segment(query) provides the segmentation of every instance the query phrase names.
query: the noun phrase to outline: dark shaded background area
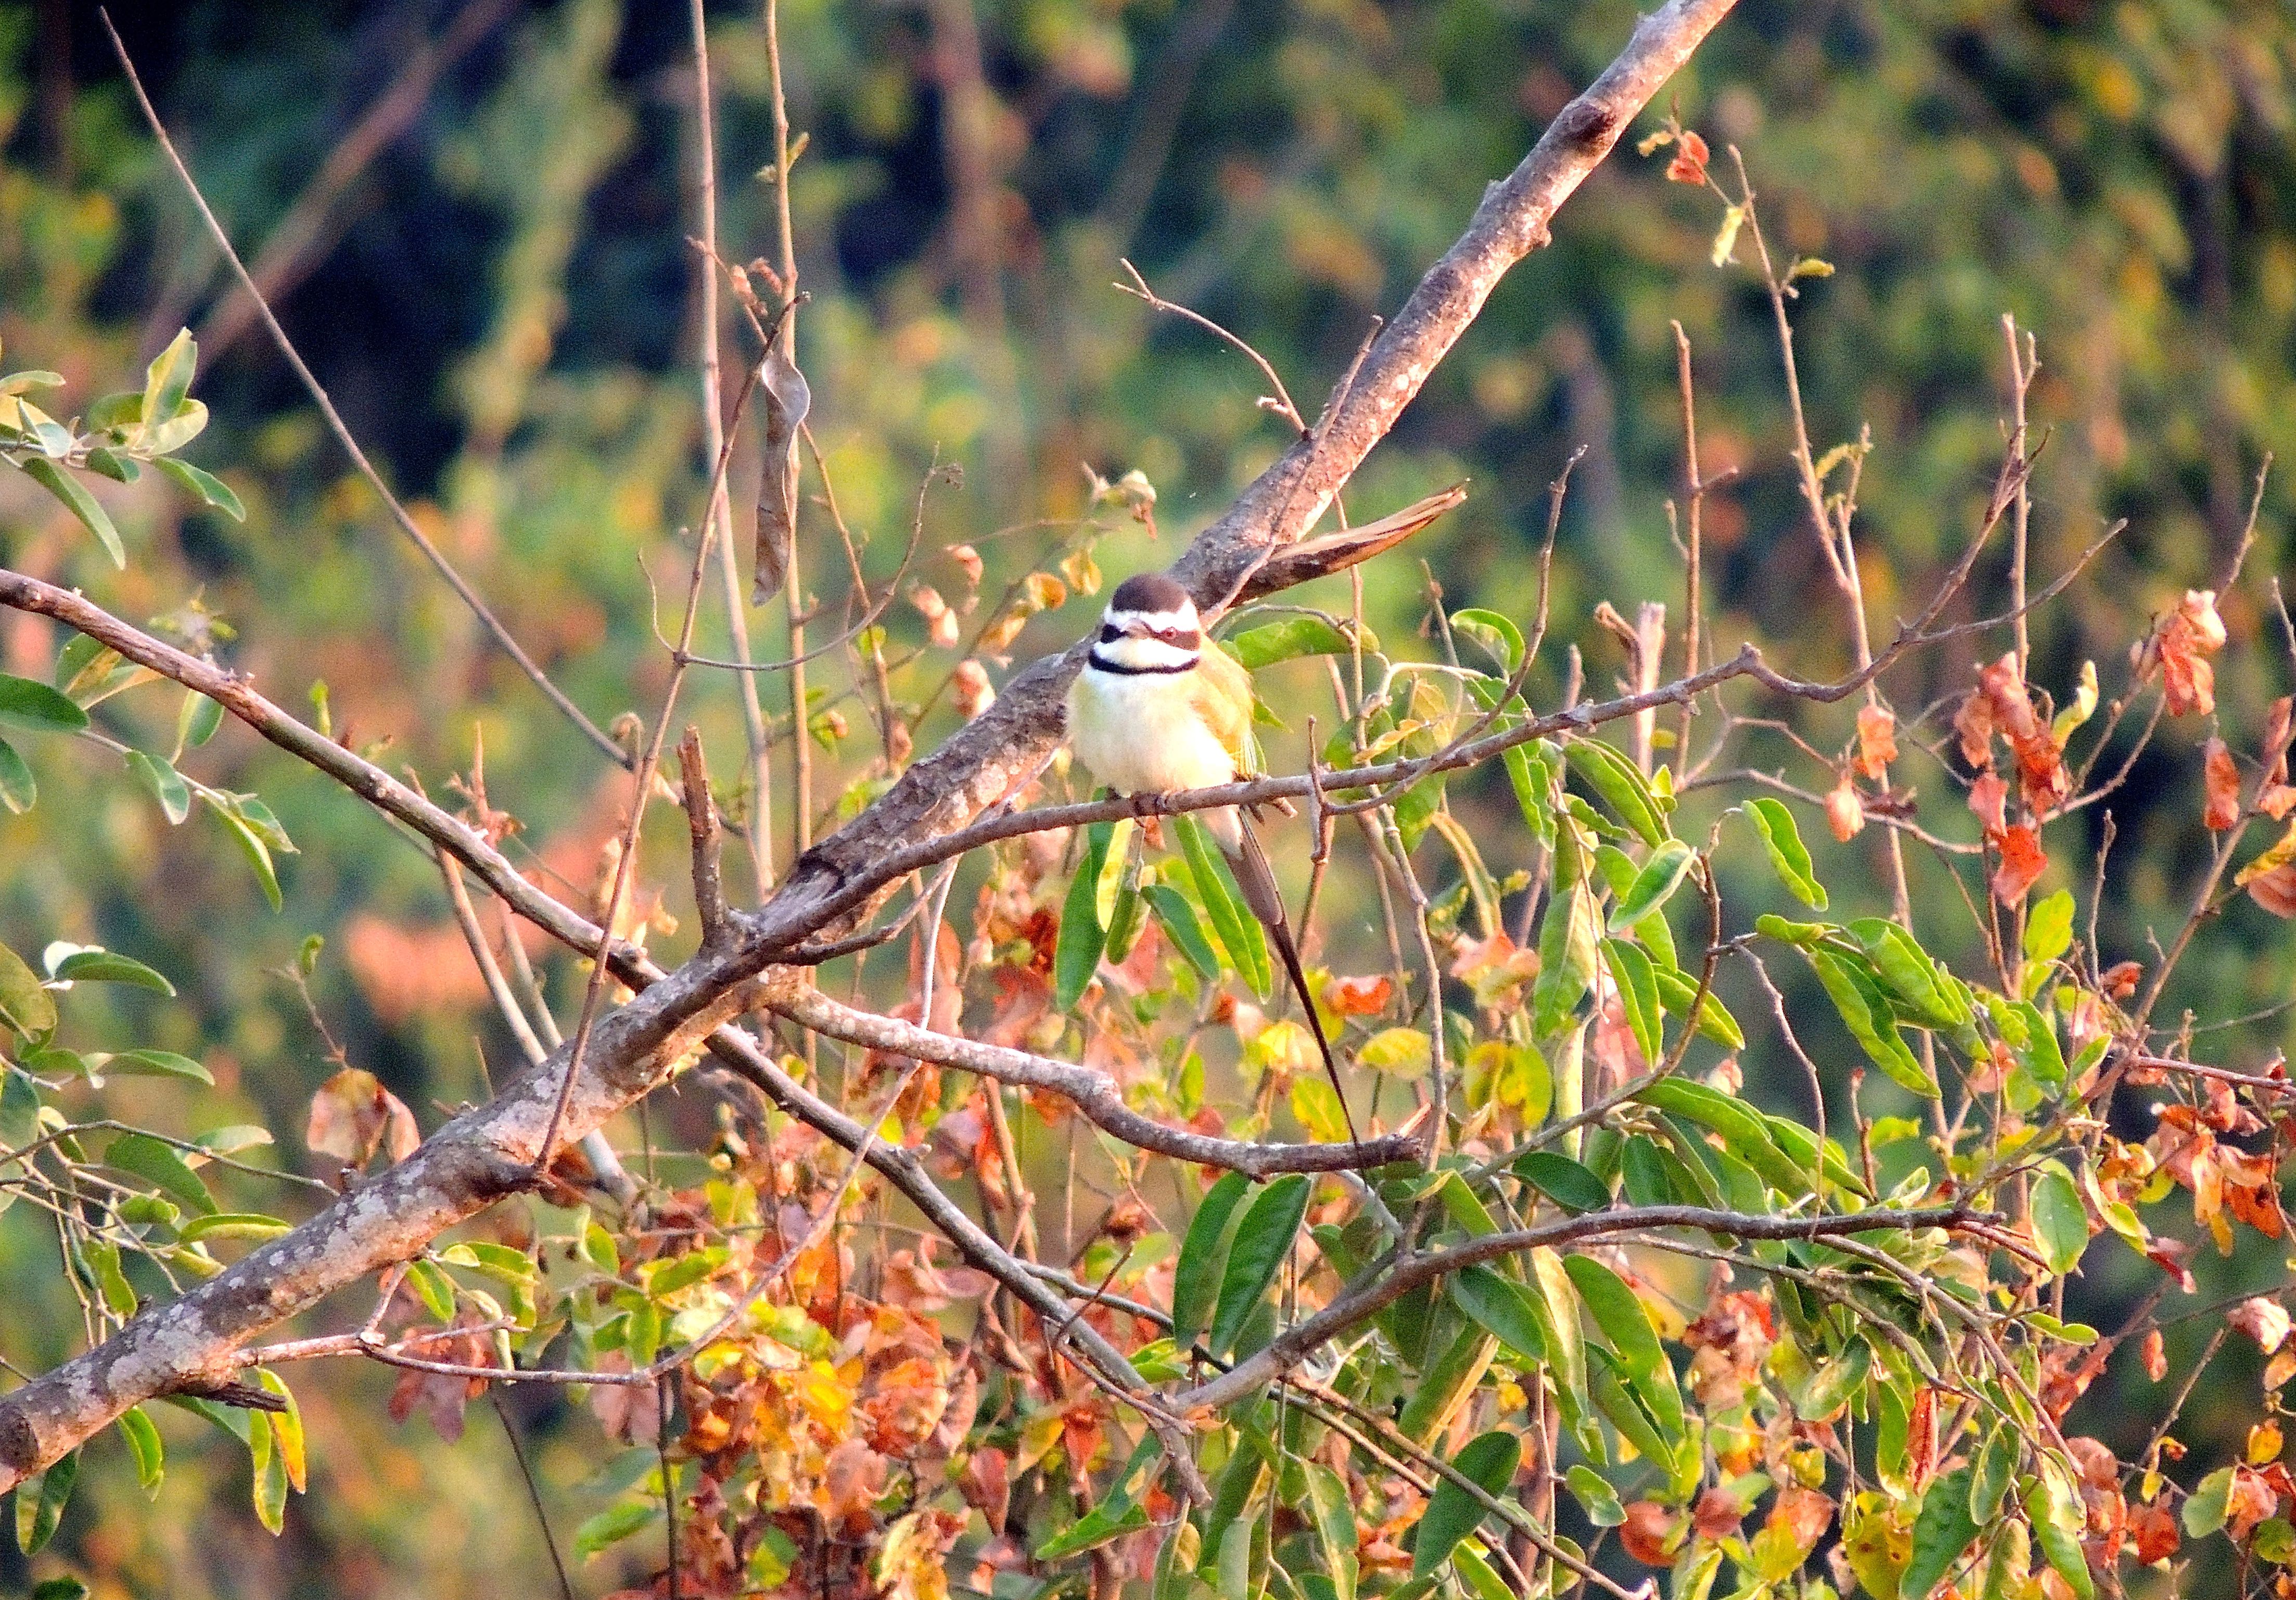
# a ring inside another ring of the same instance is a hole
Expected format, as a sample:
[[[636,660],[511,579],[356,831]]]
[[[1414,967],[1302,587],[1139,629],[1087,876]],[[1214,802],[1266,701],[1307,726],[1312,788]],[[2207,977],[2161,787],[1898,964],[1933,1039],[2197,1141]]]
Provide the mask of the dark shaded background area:
[[[840,502],[873,575],[890,571],[929,462],[964,464],[966,487],[930,500],[923,581],[959,593],[947,544],[979,543],[992,598],[1088,511],[1086,474],[1143,471],[1156,488],[1158,537],[1112,512],[1097,554],[1111,576],[1165,560],[1282,446],[1248,363],[1112,290],[1119,258],[1264,349],[1306,408],[1633,21],[1630,4],[1563,0],[793,0],[782,17],[792,121],[811,141],[793,173],[805,360]],[[2039,336],[2036,565],[2053,575],[2117,518],[2128,527],[2076,589],[2035,620],[2036,680],[2062,698],[2092,658],[2112,694],[2151,615],[2224,570],[2263,454],[2296,443],[2296,22],[2281,4],[1745,1],[1674,91],[1682,119],[1743,152],[1775,249],[1835,267],[1800,285],[1797,354],[1818,448],[1871,433],[1861,496],[1875,626],[1915,610],[1972,527],[2002,449],[2003,312]],[[640,557],[660,576],[701,508],[693,86],[685,9],[613,0],[462,4],[120,5],[114,18],[209,196],[251,260],[291,224],[278,314],[369,451],[442,543],[594,719],[652,702],[662,676]],[[335,726],[439,784],[483,734],[489,779],[540,865],[586,888],[617,801],[597,761],[500,661],[400,541],[228,283],[134,112],[90,6],[0,4],[0,333],[9,366],[54,367],[79,397],[127,386],[180,325],[200,331],[212,430],[190,451],[248,501],[243,527],[145,485],[109,496],[136,558],[119,576],[13,474],[0,488],[4,559],[144,619],[199,601],[238,629],[231,657],[284,703],[322,683]],[[1710,622],[1718,652],[1752,637],[1806,677],[1845,669],[1848,636],[1795,495],[1775,336],[1756,283],[1710,259],[1718,209],[1622,145],[1439,373],[1350,496],[1359,518],[1467,477],[1470,506],[1366,578],[1372,621],[1405,654],[1426,612],[1421,557],[1450,600],[1527,614],[1547,481],[1584,445],[1564,521],[1554,611],[1599,688],[1620,669],[1589,611],[1681,592],[1663,509],[1682,476],[1671,320],[1693,341],[1707,471],[1737,473],[1707,508]],[[324,933],[318,998],[352,1052],[430,1119],[510,1054],[477,998],[427,863],[323,785],[231,732],[203,755],[208,781],[262,792],[301,844],[274,918],[219,833],[167,829],[92,759],[41,751],[42,812],[0,823],[0,923],[12,945],[99,939],[169,971],[185,1000],[118,1013],[212,1063],[250,1120],[291,1129],[327,1066],[298,1000],[266,971]],[[102,1461],[58,1545],[111,1593],[183,1596],[523,1593],[540,1557],[496,1433],[449,1448],[381,1416],[377,1377],[311,1384],[316,1477],[276,1543],[247,1524],[241,1458],[185,1440],[155,1514]],[[2111,806],[2120,833],[2099,943],[2116,958],[2181,915],[2200,850],[2193,740],[2179,734],[2137,765]],[[765,58],[755,8],[712,4],[724,248],[735,259],[772,254]],[[2264,586],[2287,553],[2286,475],[2270,484],[2222,673],[2226,724],[2252,729],[2284,676]],[[2294,975],[2282,927],[2243,904],[2213,930],[2173,998],[2224,1016],[2278,1004]],[[589,1424],[553,1397],[522,1395],[567,1521],[585,1514]],[[0,1350],[45,1367],[74,1334],[64,1307],[29,1294],[0,1305]],[[1890,680],[1904,721],[1967,685],[1976,644],[1929,655]],[[355,163],[345,143],[458,28],[466,42]],[[2187,1425],[2230,1428],[2254,1398],[2232,1357]],[[869,779],[866,734],[824,753],[823,808]],[[1935,764],[1917,779],[1924,822],[1970,837],[1957,788]],[[19,619],[0,625],[8,670],[45,676],[55,641]],[[2063,824],[2049,886],[2087,887],[2098,833]],[[1338,898],[1323,930],[1337,960],[1372,946],[1370,910]],[[1096,603],[1078,597],[1021,637],[1014,660],[1075,636]],[[0,1228],[0,1273],[30,1279],[41,1237],[20,1215]],[[713,751],[739,748],[731,689],[713,683],[700,702]],[[2129,1448],[2143,1431],[2102,1385],[2083,1424]],[[1757,740],[1742,759],[1823,790],[1823,767]],[[2124,1251],[2085,1287],[2106,1304],[2150,1280]],[[1941,918],[1961,903],[1944,866],[1916,862],[1916,895]],[[941,652],[901,674],[895,695],[922,703],[955,659]],[[2204,1295],[2263,1279],[2273,1261],[2206,1261]],[[1838,882],[1874,863],[1873,831],[1820,858]],[[2277,1016],[2234,1036],[2258,1060],[2287,1032]],[[1266,690],[1305,705],[1317,680],[1288,668]],[[1454,802],[1502,829],[1504,787]],[[898,651],[924,642],[922,619],[901,607],[890,624]],[[832,671],[823,710],[866,722]],[[1995,562],[1964,614],[2006,593]],[[840,556],[808,556],[832,601]],[[661,1114],[705,1128],[698,1101]]]

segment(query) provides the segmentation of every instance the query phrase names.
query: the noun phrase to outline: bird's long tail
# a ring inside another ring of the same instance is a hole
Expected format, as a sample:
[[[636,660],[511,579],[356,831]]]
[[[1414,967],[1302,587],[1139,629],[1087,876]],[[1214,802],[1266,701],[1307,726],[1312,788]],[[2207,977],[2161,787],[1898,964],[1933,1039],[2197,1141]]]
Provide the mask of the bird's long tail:
[[[1360,1144],[1330,1044],[1303,971],[1275,876],[1249,819],[1232,808],[1224,816],[1215,813],[1212,833],[1227,857],[1247,906],[1261,923],[1280,956],[1302,1005],[1317,1044],[1327,1076],[1339,1103],[1352,1144]],[[1233,839],[1224,823],[1231,818],[1234,824]]]

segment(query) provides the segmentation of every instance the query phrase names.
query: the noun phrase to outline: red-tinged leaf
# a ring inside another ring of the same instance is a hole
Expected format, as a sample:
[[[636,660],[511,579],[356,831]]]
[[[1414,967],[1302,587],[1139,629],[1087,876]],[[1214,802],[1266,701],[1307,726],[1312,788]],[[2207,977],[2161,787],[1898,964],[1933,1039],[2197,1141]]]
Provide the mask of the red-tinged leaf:
[[[1888,766],[1898,754],[1894,737],[1895,715],[1885,707],[1870,704],[1860,710],[1857,716],[1858,752],[1853,763],[1859,775],[1877,784],[1885,780]]]
[[[1669,181],[1696,185],[1702,185],[1706,180],[1710,152],[1705,141],[1696,132],[1685,130],[1680,134],[1676,154],[1670,161],[1666,173]]]
[[[1693,1510],[1693,1527],[1696,1534],[1702,1538],[1717,1541],[1737,1534],[1748,1507],[1735,1493],[1720,1487],[1708,1489],[1701,1497]]]
[[[1819,1490],[1799,1487],[1788,1487],[1781,1490],[1765,1523],[1806,1558],[1833,1523],[1835,1507],[1833,1500]]]
[[[2249,880],[2244,886],[2252,899],[2271,914],[2284,919],[2296,917],[2296,863],[2284,863]]]
[[[2019,824],[2005,830],[1997,842],[2002,860],[1992,879],[1992,890],[2003,906],[2013,907],[2021,903],[2047,866],[2047,858],[2041,846],[2038,831],[2029,825]]]
[[[2225,831],[2235,825],[2240,815],[2240,773],[2227,747],[2220,738],[2211,737],[2204,748],[2205,826],[2212,831]]]
[[[1970,810],[1980,821],[1988,838],[2006,831],[2005,808],[2007,794],[2006,784],[1997,775],[1988,770],[1972,784],[1967,803]]]
[[[2141,1343],[2141,1358],[2148,1380],[2157,1383],[2165,1378],[2168,1369],[2163,1337],[2158,1327],[2147,1331]]]
[[[2157,631],[2146,654],[2162,669],[2167,710],[2175,717],[2194,712],[2206,717],[2214,711],[2213,667],[2210,658],[2223,648],[2227,636],[2216,607],[2216,592],[2190,590]]]
[[[1376,1015],[1387,1009],[1394,991],[1391,979],[1383,974],[1370,977],[1336,976],[1326,981],[1320,997],[1324,1004],[1338,1015]]]
[[[1629,1556],[1646,1566],[1670,1566],[1682,1538],[1683,1521],[1680,1512],[1652,1501],[1637,1501],[1626,1506],[1626,1518],[1619,1529],[1620,1542]]]
[[[2140,1564],[2148,1565],[2164,1559],[2177,1551],[2180,1545],[2182,1535],[2176,1518],[2160,1506],[2144,1506],[2136,1508],[2129,1516],[2126,1530],[2133,1543],[2136,1560]]]
[[[2259,1296],[2242,1302],[2226,1313],[2226,1320],[2230,1326],[2252,1337],[2265,1354],[2271,1355],[2288,1340],[2292,1326],[2290,1312],[2276,1300],[2268,1296]]]
[[[1847,842],[1863,829],[1866,820],[1864,808],[1856,787],[1845,774],[1836,786],[1825,798],[1824,808],[1830,830],[1837,841]]]

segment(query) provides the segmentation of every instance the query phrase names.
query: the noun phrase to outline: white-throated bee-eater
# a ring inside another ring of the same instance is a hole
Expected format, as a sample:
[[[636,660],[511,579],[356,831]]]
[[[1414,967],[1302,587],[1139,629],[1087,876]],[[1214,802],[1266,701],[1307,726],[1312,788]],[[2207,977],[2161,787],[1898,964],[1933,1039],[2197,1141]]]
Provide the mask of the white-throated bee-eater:
[[[1251,730],[1256,694],[1247,669],[1205,637],[1194,603],[1182,585],[1160,572],[1129,577],[1114,590],[1068,701],[1068,726],[1072,747],[1102,783],[1119,794],[1177,792],[1226,784],[1258,774]],[[1307,1013],[1353,1143],[1357,1138],[1327,1037],[1304,974],[1275,880],[1249,820],[1233,805],[1201,812],[1205,829],[1224,851],[1248,907],[1267,931]]]

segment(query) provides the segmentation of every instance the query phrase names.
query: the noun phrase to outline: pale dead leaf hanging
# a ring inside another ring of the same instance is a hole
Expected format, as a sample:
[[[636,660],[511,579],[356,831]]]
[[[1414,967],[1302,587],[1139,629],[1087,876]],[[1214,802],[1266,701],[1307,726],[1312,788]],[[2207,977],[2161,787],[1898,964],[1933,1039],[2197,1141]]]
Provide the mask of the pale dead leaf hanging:
[[[798,366],[777,346],[768,350],[759,370],[759,391],[764,414],[763,468],[758,494],[752,604],[762,604],[780,591],[785,583],[796,529],[799,480],[798,436],[810,408],[810,388]]]

